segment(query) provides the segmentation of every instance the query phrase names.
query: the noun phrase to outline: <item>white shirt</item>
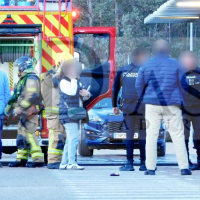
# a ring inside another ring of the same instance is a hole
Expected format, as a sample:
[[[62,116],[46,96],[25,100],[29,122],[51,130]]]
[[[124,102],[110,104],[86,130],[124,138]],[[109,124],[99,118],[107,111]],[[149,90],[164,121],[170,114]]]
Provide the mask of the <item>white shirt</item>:
[[[62,92],[66,94],[71,96],[75,96],[77,92],[78,85],[77,84],[77,80],[75,79],[71,79],[71,82],[64,79],[62,79],[60,83],[60,88]]]

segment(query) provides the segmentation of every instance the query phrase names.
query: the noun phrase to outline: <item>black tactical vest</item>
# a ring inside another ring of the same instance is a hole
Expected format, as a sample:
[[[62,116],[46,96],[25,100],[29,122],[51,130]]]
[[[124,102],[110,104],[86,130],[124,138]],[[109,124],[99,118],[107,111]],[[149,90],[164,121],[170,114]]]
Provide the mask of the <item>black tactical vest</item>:
[[[139,97],[135,86],[136,80],[138,76],[138,72],[140,67],[137,67],[132,64],[131,64],[124,67],[123,66],[123,70],[121,74],[121,78],[122,94],[122,98],[124,99],[128,99],[139,100]]]
[[[189,86],[187,95],[185,100],[185,104],[188,105],[195,105],[200,104],[200,69],[198,68],[197,67],[194,71],[186,73],[186,76],[187,82]]]

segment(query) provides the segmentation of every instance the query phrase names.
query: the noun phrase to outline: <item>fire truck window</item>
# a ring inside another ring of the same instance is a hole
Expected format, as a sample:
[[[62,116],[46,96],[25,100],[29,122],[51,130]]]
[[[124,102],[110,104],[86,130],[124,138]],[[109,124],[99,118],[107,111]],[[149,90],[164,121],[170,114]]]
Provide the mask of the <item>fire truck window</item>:
[[[81,63],[82,63],[83,69],[93,69],[105,63],[109,60],[109,52],[110,40],[110,36],[107,34],[78,34],[80,35],[75,35],[74,40],[74,44],[76,55],[79,55],[78,58]]]

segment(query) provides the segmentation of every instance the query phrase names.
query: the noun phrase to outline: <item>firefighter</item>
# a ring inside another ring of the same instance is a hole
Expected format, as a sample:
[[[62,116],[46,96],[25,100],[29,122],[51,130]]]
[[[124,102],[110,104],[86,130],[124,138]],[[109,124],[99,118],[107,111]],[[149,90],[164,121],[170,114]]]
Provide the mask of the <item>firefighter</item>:
[[[49,135],[48,156],[48,166],[47,164],[48,169],[59,169],[60,164],[62,156],[66,135],[64,127],[60,122],[59,115],[59,91],[58,87],[54,87],[53,84],[53,77],[58,73],[59,73],[60,68],[59,68],[65,60],[71,59],[73,58],[71,54],[63,52],[59,56],[56,61],[56,65],[52,67],[53,68],[49,71],[41,75],[41,86],[42,96],[45,106],[45,114],[47,121],[47,127],[49,130]]]
[[[18,82],[14,93],[5,110],[5,115],[9,115],[8,111],[13,105],[14,111],[15,116],[19,116],[18,130],[17,139],[17,149],[18,147],[17,157],[16,161],[9,164],[9,167],[19,167],[24,166],[32,168],[37,167],[44,167],[44,157],[40,146],[39,146],[37,138],[35,134],[37,125],[38,111],[40,103],[41,98],[40,89],[40,82],[39,78],[36,74],[36,72],[34,69],[34,61],[31,57],[23,56],[15,61],[14,66],[18,67],[19,78],[20,78]],[[31,163],[27,163],[29,154],[31,154],[33,162]]]

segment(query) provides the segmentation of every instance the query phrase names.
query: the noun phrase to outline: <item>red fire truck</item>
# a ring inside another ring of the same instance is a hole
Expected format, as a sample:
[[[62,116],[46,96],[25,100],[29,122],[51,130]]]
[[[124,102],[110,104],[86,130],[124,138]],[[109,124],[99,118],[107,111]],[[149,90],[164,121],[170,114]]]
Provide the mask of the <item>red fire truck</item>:
[[[1,70],[5,71],[9,77],[11,92],[14,84],[18,82],[17,68],[13,67],[13,62],[19,57],[25,55],[37,58],[37,64],[36,68],[38,75],[51,69],[54,64],[58,54],[62,52],[69,52],[82,63],[83,71],[81,76],[81,80],[83,83],[91,85],[91,89],[93,94],[92,98],[88,101],[87,106],[88,109],[92,108],[98,101],[111,95],[111,89],[115,75],[115,43],[116,41],[115,28],[111,27],[82,27],[74,28],[73,19],[74,14],[72,0],[51,0],[21,1],[12,0],[2,3],[2,0],[0,8],[0,54]],[[13,119],[13,124],[8,127],[5,126],[2,134],[3,152],[9,154],[10,154],[16,151],[16,144],[17,126],[15,121]],[[44,116],[40,116],[40,123],[38,123],[38,130],[36,133],[44,152],[48,144],[48,131],[46,127],[46,121]]]

